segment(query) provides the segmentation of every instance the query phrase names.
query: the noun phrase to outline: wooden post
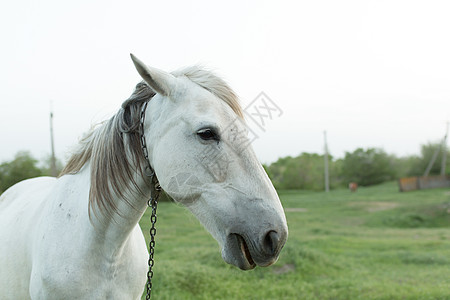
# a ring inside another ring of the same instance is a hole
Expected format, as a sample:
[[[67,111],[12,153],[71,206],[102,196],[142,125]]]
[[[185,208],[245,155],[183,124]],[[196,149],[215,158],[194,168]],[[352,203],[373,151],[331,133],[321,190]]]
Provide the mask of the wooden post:
[[[441,167],[440,174],[441,176],[445,176],[446,172],[446,165],[447,145],[447,140],[449,123],[448,121],[446,124],[446,133],[443,140],[442,145],[442,154]]]
[[[51,163],[50,161],[51,174],[54,178],[55,177],[59,174],[57,174],[56,165],[55,151],[54,147],[54,143],[53,124],[53,113],[52,108],[51,106],[50,115],[50,130],[51,148]]]
[[[329,192],[329,178],[328,161],[328,153],[327,140],[326,131],[324,131],[324,172],[325,188],[325,192]]]

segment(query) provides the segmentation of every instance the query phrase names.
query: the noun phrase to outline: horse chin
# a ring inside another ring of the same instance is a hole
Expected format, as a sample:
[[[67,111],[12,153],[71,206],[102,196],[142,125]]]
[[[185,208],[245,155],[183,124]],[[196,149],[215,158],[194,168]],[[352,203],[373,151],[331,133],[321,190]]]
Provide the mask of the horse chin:
[[[241,235],[236,234],[232,234],[228,236],[227,242],[222,251],[222,256],[224,261],[237,267],[243,270],[250,270],[255,268],[256,264],[253,260],[252,256],[250,252],[247,244],[245,240]]]

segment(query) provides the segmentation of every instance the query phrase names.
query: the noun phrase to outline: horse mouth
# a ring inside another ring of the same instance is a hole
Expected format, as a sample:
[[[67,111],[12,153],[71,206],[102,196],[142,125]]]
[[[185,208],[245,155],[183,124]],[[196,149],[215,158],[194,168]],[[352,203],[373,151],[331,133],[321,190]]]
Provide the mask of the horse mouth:
[[[243,255],[243,256],[247,261],[250,267],[253,268],[257,265],[256,264],[253,259],[250,252],[247,244],[245,240],[241,235],[237,234],[236,234],[241,252]]]

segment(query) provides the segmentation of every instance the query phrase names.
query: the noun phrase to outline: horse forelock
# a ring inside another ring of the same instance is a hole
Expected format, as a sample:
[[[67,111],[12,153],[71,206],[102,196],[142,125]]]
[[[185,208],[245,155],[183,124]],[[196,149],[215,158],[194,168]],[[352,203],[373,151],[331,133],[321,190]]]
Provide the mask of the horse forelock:
[[[239,98],[227,83],[213,72],[212,71],[200,66],[192,66],[172,72],[173,75],[177,77],[181,76],[185,76],[191,81],[195,83],[213,94],[223,101],[242,119],[244,119],[243,112],[239,102]]]
[[[133,93],[123,104],[119,112],[110,119],[91,129],[81,140],[78,146],[59,176],[78,173],[86,163],[90,161],[91,184],[89,194],[89,215],[92,209],[96,214],[96,209],[111,216],[119,211],[113,200],[113,195],[119,196],[131,205],[123,192],[132,186],[139,192],[139,187],[133,178],[133,174],[137,171],[143,175],[142,167],[145,159],[140,142],[139,126],[141,109],[144,102],[151,100],[155,93],[145,82],[139,82]],[[190,80],[213,94],[230,106],[237,115],[243,119],[243,112],[237,96],[224,80],[209,71],[197,66],[193,66],[173,72],[174,77],[185,76]],[[127,142],[124,141],[124,136],[127,136]]]

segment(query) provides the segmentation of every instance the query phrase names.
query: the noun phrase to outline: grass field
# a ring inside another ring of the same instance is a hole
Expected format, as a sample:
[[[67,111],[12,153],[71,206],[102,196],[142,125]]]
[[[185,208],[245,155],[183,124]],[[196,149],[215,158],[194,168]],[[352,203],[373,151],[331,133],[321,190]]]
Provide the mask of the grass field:
[[[223,262],[218,245],[187,210],[172,203],[160,203],[158,210],[157,238],[152,299],[450,299],[450,190],[438,189],[399,193],[395,182],[374,187],[360,188],[355,194],[345,190],[336,190],[327,194],[301,191],[283,191],[279,193],[286,212],[289,228],[289,238],[277,263],[273,266],[244,272]],[[140,223],[148,239],[149,209]]]

